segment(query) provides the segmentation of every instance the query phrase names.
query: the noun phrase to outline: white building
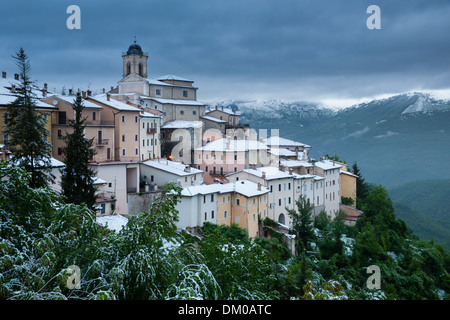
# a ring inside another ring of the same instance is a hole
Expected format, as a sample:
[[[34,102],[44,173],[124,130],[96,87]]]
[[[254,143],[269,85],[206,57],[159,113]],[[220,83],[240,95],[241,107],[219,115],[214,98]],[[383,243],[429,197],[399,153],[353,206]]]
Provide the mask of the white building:
[[[140,172],[142,181],[145,181],[148,185],[152,186],[156,185],[161,187],[168,183],[173,182],[183,187],[202,184],[203,180],[202,175],[203,171],[178,162],[162,159],[151,160],[141,163],[141,168]]]
[[[141,112],[140,117],[140,130],[139,134],[140,144],[140,160],[143,161],[149,159],[156,159],[161,158],[161,141],[160,136],[161,120],[161,116],[156,115],[152,113],[146,112]]]
[[[102,162],[100,163],[90,163],[89,167],[93,169],[96,173],[96,177],[97,177],[105,182],[105,186],[103,188],[104,198],[115,199],[115,213],[127,215],[129,213],[128,202],[128,193],[134,193],[139,192],[139,186],[140,168],[138,163],[134,162]]]
[[[336,216],[336,212],[339,210],[341,201],[340,188],[341,183],[340,178],[340,169],[343,167],[332,161],[328,160],[322,160],[320,161],[314,162],[313,166],[315,174],[321,176],[325,178],[325,210],[328,216],[330,216],[333,220]]]

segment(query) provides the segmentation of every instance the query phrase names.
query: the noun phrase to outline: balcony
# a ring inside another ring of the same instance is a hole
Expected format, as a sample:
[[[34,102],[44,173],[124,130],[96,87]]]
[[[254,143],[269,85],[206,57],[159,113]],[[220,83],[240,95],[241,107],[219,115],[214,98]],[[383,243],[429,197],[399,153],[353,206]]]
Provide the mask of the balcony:
[[[97,139],[96,142],[96,146],[100,147],[105,146],[107,146],[109,143],[109,139]]]
[[[156,134],[157,133],[157,129],[155,128],[147,128],[147,134]]]

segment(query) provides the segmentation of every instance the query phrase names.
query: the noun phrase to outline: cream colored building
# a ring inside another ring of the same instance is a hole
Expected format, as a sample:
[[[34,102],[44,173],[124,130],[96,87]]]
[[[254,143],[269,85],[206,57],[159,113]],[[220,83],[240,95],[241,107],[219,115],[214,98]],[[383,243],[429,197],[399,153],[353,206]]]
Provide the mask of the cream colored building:
[[[140,141],[139,137],[140,129],[140,119],[141,109],[132,106],[110,98],[109,94],[104,94],[93,97],[89,95],[86,100],[101,107],[102,107],[102,120],[112,123],[114,127],[114,131],[113,144],[114,148],[113,153],[113,161],[129,161],[136,162],[140,161]]]
[[[113,160],[114,140],[114,126],[113,122],[102,118],[102,107],[87,100],[83,99],[84,109],[82,113],[82,117],[85,121],[84,133],[86,138],[94,141],[93,146],[96,150],[96,153],[91,161],[100,162]],[[64,161],[62,150],[66,143],[63,139],[65,135],[74,132],[69,121],[73,121],[75,116],[73,106],[76,96],[72,95],[65,96],[63,95],[52,95],[42,100],[53,105],[57,108],[56,116],[52,124],[52,144],[54,157],[60,161]]]
[[[254,238],[259,236],[259,226],[258,217],[263,218],[268,209],[268,194],[269,190],[261,185],[247,180],[224,184],[201,185],[188,187],[183,188],[181,201],[176,207],[179,212],[180,219],[177,223],[178,228],[197,227],[201,227],[205,222],[209,222],[221,225],[227,225],[236,224],[240,227],[246,230],[250,237]]]

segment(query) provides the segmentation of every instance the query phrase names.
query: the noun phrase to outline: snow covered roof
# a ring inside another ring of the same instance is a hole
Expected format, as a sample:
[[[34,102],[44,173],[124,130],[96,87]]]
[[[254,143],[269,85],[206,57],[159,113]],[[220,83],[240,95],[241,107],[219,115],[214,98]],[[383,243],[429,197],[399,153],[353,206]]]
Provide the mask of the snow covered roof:
[[[74,103],[76,99],[76,96],[68,96],[56,94],[55,94],[47,97],[46,99],[50,98],[55,97],[71,104],[75,104]],[[82,99],[82,102],[85,108],[91,108],[98,109],[102,109],[102,107],[88,100],[84,99]]]
[[[170,80],[181,81],[190,82],[194,82],[194,81],[177,76],[175,75],[169,74],[157,78],[156,80],[160,80],[158,81],[165,80]]]
[[[342,174],[345,174],[356,178],[360,178],[358,176],[350,172],[344,170],[340,170],[341,175]]]
[[[128,219],[125,217],[121,215],[106,215],[108,216],[96,217],[97,224],[98,222],[100,225],[108,227],[108,229],[118,232],[128,223]]]
[[[284,156],[288,157],[292,156],[296,156],[298,155],[294,152],[290,150],[283,148],[270,148],[269,153],[270,153],[277,156]]]
[[[226,113],[230,115],[234,115],[235,114],[232,108],[228,107],[224,107],[222,110],[222,107],[218,107],[217,109],[209,107],[206,113],[209,113],[215,111],[220,111]],[[236,115],[241,115],[241,112],[237,110],[236,111]]]
[[[343,167],[335,162],[327,160],[321,160],[323,161],[319,161],[315,162],[315,166],[320,168],[324,170],[339,169]]]
[[[243,195],[247,197],[252,197],[262,195],[268,193],[269,189],[263,186],[259,186],[261,190],[258,190],[258,184],[254,182],[247,180],[239,180],[239,181],[223,184],[219,184],[201,185],[184,187],[182,191],[182,195],[191,197],[199,194],[224,193],[228,193],[235,192]]]
[[[207,120],[219,123],[227,123],[227,121],[218,119],[219,118],[216,118],[208,116],[201,116],[201,118]]]
[[[272,166],[268,166],[266,167],[261,167],[254,169],[244,169],[243,172],[245,172],[261,178],[262,178],[264,172],[265,174],[265,180],[271,180],[287,178],[297,178],[295,179],[301,178],[301,175],[294,173],[290,174],[289,171],[283,171],[278,168],[279,167]]]
[[[175,175],[182,176],[186,176],[201,173],[204,171],[189,166],[181,163],[168,160],[161,159],[159,160],[150,160],[143,162],[144,165],[157,169],[171,173]],[[186,171],[187,168],[190,171]]]
[[[51,165],[52,168],[56,168],[65,167],[65,164],[62,162],[52,157],[50,157]],[[13,156],[10,160],[10,163],[14,165],[15,164],[15,160]],[[42,161],[39,161],[39,165],[42,165]]]
[[[152,100],[162,104],[184,105],[193,106],[204,106],[205,104],[196,100],[183,100],[171,99],[159,98],[144,96],[140,96],[141,99],[146,100]]]
[[[140,116],[146,118],[161,118],[161,116],[148,112],[141,112]]]
[[[101,184],[106,184],[107,182],[102,179],[98,177],[94,177],[93,179],[93,183],[94,185]]]
[[[281,160],[280,163],[281,165],[289,168],[302,167],[308,168],[313,166],[313,165],[305,161],[299,160]]]
[[[176,120],[168,122],[161,127],[163,129],[181,129],[196,128],[200,128],[204,126],[204,123],[201,121],[193,121],[179,120]]]
[[[294,147],[299,146],[297,147],[311,148],[311,146],[295,141],[277,136],[273,136],[266,139],[265,138],[265,143],[270,146],[292,146]]]
[[[236,140],[230,139],[222,138],[217,140],[209,142],[205,146],[195,149],[199,151],[234,152],[243,152],[251,150],[267,150],[268,148],[264,143],[254,140]]]
[[[96,101],[104,104],[121,111],[135,111],[139,112],[142,110],[117,100],[111,99],[108,102],[106,94],[101,94],[93,97],[88,97],[88,100],[91,100],[94,104]]]

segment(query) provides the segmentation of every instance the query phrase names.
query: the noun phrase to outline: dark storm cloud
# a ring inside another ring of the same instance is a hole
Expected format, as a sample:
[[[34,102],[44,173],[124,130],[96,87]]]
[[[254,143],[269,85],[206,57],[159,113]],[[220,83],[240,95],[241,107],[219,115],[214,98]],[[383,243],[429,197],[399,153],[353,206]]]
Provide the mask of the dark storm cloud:
[[[415,1],[317,0],[313,1],[287,0],[231,0],[227,1],[207,0],[52,1],[20,1],[0,3],[0,64],[7,72],[15,72],[11,56],[22,45],[31,57],[33,74],[37,79],[49,82],[50,86],[83,87],[91,85],[95,88],[114,86],[121,76],[121,55],[137,36],[138,43],[149,53],[149,70],[151,78],[170,73],[190,78],[200,87],[199,98],[249,98],[347,99],[392,92],[449,87],[450,81],[449,56],[450,6],[449,1]],[[66,8],[72,4],[79,5],[82,11],[82,30],[68,30],[66,26]],[[370,30],[366,29],[367,7],[372,3],[381,7],[382,30]]]

